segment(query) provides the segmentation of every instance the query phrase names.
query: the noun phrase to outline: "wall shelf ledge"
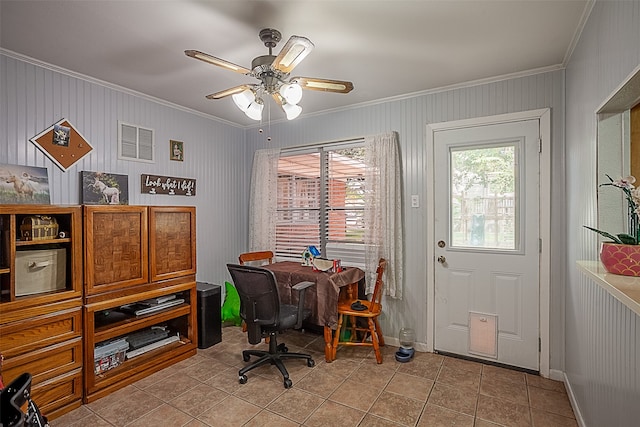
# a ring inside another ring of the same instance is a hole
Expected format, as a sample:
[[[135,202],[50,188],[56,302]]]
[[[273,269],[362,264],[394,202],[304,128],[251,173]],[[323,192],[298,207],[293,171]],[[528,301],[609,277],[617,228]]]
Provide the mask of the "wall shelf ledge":
[[[605,270],[600,261],[577,261],[577,265],[580,270],[593,280],[601,287],[624,305],[640,316],[640,277],[634,277],[611,274]]]

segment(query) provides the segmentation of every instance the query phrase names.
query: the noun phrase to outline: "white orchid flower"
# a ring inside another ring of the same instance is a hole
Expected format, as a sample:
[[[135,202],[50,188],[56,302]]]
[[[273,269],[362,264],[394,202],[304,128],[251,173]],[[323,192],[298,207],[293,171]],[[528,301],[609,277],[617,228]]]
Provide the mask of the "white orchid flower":
[[[621,177],[617,180],[612,183],[614,186],[622,188],[626,188],[631,190],[635,189],[634,184],[636,180],[634,176],[628,176],[623,178]]]

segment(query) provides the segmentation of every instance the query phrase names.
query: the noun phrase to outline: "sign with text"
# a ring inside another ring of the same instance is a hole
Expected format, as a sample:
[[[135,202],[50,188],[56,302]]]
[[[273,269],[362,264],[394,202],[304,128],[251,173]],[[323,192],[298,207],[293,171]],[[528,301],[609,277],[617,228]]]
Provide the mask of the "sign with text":
[[[156,194],[174,195],[195,196],[196,192],[196,180],[188,178],[181,178],[141,174],[141,193]]]

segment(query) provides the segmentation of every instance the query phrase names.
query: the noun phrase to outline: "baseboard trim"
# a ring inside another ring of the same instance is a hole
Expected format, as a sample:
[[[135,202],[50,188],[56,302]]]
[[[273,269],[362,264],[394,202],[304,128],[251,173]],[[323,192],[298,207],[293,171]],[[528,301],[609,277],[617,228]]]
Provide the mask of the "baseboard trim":
[[[581,413],[580,408],[578,404],[570,382],[566,374],[567,373],[562,372],[563,381],[565,385],[566,391],[576,419],[577,424],[581,427],[588,427],[584,420]],[[555,372],[560,372],[559,370]]]
[[[565,379],[565,375],[563,371],[552,369],[550,369],[549,374],[549,379],[553,379],[551,380],[566,382]]]

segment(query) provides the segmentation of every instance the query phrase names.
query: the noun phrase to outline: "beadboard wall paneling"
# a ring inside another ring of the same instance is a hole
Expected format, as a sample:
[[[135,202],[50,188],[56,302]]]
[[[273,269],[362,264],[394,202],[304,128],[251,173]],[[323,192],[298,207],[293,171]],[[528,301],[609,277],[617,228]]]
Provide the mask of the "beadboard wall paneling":
[[[228,277],[223,263],[234,259],[247,245],[248,191],[252,154],[255,149],[276,146],[284,147],[374,134],[396,130],[400,136],[405,196],[417,194],[422,202],[421,208],[410,208],[405,197],[406,234],[405,239],[405,297],[402,301],[388,300],[383,322],[386,336],[396,336],[402,326],[414,326],[420,343],[426,342],[427,311],[426,276],[433,273],[432,266],[426,259],[426,218],[425,147],[426,124],[431,123],[551,107],[553,130],[548,146],[554,153],[552,206],[563,206],[563,112],[564,71],[555,71],[468,87],[440,91],[297,119],[291,122],[264,123],[244,131],[139,97],[94,83],[64,75],[11,58],[0,56],[2,69],[3,108],[8,109],[1,115],[8,142],[6,151],[1,151],[0,162],[45,166],[49,168],[54,203],[77,203],[79,191],[78,171],[99,170],[130,175],[131,204],[180,204],[180,200],[167,196],[139,195],[139,173],[147,173],[198,178],[198,196],[182,203],[198,205],[198,280],[220,282]],[[69,119],[97,150],[64,174],[28,142],[28,138],[63,117]],[[156,132],[157,164],[150,164],[117,160],[117,120],[153,128]],[[552,247],[551,323],[554,327],[551,332],[551,369],[561,369],[563,334],[562,321],[564,240],[560,239]],[[168,161],[168,139],[185,141],[185,162]],[[557,215],[552,222],[552,235],[559,236],[564,228],[564,217]],[[310,94],[306,95],[340,96],[336,94]],[[249,145],[245,148],[242,142],[245,137]]]
[[[52,204],[76,204],[80,202],[80,171],[101,171],[129,176],[129,203],[144,205],[193,205],[197,207],[197,228],[198,280],[222,284],[228,277],[225,263],[237,260],[237,254],[245,250],[248,198],[245,191],[248,187],[250,160],[244,141],[244,130],[230,125],[103,85],[92,81],[79,79],[5,55],[0,56],[0,163],[45,167],[49,170],[51,200]],[[28,140],[62,118],[67,118],[95,149],[65,173]],[[155,164],[118,160],[117,148],[118,120],[155,130]],[[195,178],[197,184],[196,197],[140,194],[140,174]],[[169,160],[169,139],[184,141],[185,158],[183,162]]]
[[[596,110],[612,92],[640,63],[640,1],[596,1],[580,39],[566,68],[566,189],[567,199],[565,204],[567,219],[566,239],[569,243],[567,254],[567,268],[565,373],[568,386],[578,405],[578,410],[586,426],[626,426],[637,425],[640,413],[640,322],[638,317],[577,270],[574,262],[585,259],[598,259],[598,236],[582,228],[583,224],[595,226],[597,222],[596,189],[605,176],[596,176]]]
[[[403,301],[386,300],[382,323],[385,336],[396,337],[401,327],[410,326],[416,330],[417,342],[426,344],[427,328],[427,305],[426,278],[433,273],[433,260],[426,259],[426,234],[426,211],[431,208],[425,205],[427,188],[425,164],[426,158],[426,124],[551,107],[552,117],[552,141],[546,141],[545,149],[552,149],[552,197],[553,215],[551,232],[555,239],[552,243],[551,314],[551,369],[562,369],[564,278],[564,265],[565,242],[562,237],[564,228],[564,148],[563,144],[564,70],[559,70],[485,84],[415,95],[410,97],[307,117],[303,115],[294,121],[263,124],[247,130],[247,140],[251,149],[282,147],[330,141],[394,131],[399,133],[403,173],[405,230],[405,288]],[[410,195],[418,195],[421,202],[420,208],[410,208]],[[323,96],[349,96],[336,94],[319,94]],[[305,91],[305,97],[314,95]],[[301,104],[304,109],[304,97]]]

